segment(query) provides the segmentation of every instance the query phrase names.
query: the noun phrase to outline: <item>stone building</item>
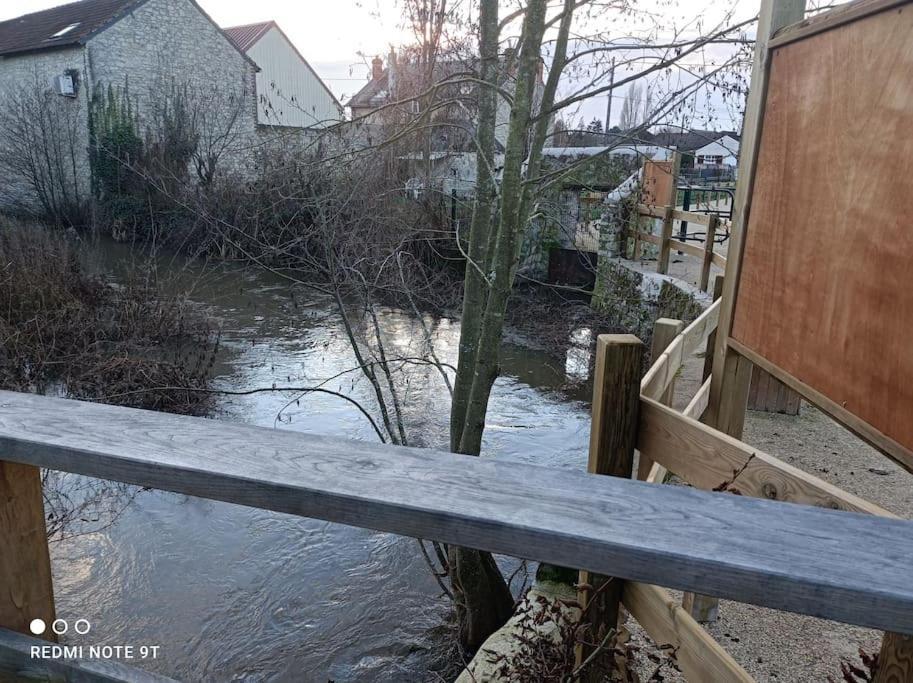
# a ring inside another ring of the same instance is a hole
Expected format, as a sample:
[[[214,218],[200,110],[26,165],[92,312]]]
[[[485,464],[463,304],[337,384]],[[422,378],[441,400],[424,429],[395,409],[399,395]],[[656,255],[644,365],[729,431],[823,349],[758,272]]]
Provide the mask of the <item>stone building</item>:
[[[200,145],[219,145],[220,172],[244,173],[252,167],[251,151],[257,144],[256,65],[193,0],[83,0],[0,22],[0,140],[0,165],[6,165],[5,182],[0,188],[0,206],[7,208],[38,208],[40,184],[56,173],[61,190],[85,201],[90,197],[89,130],[93,96],[109,92],[128,93],[131,110],[140,132],[168,113],[160,111],[163,93],[178,87],[193,107]],[[9,167],[29,152],[21,137],[39,134],[57,136],[63,161],[29,179]],[[22,128],[18,138],[12,131]]]

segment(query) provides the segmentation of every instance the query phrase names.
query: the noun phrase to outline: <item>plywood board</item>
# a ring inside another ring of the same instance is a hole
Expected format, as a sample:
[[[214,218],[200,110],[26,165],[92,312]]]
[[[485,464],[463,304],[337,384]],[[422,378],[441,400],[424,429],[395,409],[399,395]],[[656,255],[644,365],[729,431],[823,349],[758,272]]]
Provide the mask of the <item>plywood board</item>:
[[[810,389],[824,406],[883,450],[908,456],[913,447],[913,134],[913,6],[905,4],[773,50],[764,121],[731,337]]]
[[[642,187],[642,203],[649,205],[664,206],[670,202],[675,182],[674,167],[673,161],[651,161],[644,162],[644,169]]]

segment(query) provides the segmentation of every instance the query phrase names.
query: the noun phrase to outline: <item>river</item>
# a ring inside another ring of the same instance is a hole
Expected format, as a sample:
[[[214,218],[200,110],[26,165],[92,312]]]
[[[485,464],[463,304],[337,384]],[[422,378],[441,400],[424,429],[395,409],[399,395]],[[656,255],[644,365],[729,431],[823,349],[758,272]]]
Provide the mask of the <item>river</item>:
[[[149,670],[187,681],[406,681],[441,680],[429,672],[453,639],[446,627],[448,606],[412,539],[163,492],[141,491],[114,524],[104,530],[51,544],[58,617],[89,620],[92,630],[86,636],[68,635],[67,643],[159,646],[158,658],[139,663]],[[372,405],[366,382],[356,373],[338,375],[355,364],[333,307],[273,274],[222,265],[205,265],[161,258],[159,268],[191,293],[222,325],[222,344],[216,368],[215,387],[242,390],[279,385],[310,386],[337,375],[327,386]],[[503,349],[503,373],[494,386],[484,444],[484,456],[579,468],[585,467],[589,422],[585,388],[569,395],[562,387],[568,374],[580,374],[579,358],[555,359],[527,345],[511,343]],[[330,395],[311,394],[288,406],[289,395],[261,394],[217,398],[214,417],[279,429],[311,432],[362,440],[377,439],[371,427],[352,405]],[[412,441],[419,446],[446,446],[449,397],[436,369],[412,365],[399,375]],[[399,356],[417,355],[423,340],[416,318],[389,307],[379,317],[388,344]],[[428,317],[442,360],[453,363],[460,325],[453,319]],[[128,251],[106,244],[98,255],[106,270],[123,268]]]

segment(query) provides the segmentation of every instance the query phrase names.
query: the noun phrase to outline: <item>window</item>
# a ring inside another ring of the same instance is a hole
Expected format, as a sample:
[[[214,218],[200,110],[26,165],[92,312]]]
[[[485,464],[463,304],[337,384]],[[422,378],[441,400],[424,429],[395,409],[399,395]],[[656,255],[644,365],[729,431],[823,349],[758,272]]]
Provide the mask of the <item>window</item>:
[[[80,21],[72,24],[53,34],[48,40],[56,39],[64,36],[72,31],[80,25]]]

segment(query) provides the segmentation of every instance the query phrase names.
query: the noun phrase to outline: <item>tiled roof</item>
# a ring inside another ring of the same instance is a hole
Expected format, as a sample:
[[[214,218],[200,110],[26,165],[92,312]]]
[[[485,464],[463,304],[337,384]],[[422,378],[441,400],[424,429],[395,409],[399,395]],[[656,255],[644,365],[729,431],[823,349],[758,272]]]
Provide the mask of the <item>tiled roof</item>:
[[[387,95],[377,97],[389,92],[389,81],[388,70],[384,69],[382,76],[378,79],[370,80],[354,95],[348,101],[347,106],[356,108],[361,107],[376,107],[386,103]]]
[[[257,23],[227,28],[223,29],[226,34],[242,51],[246,52],[271,28],[276,25],[274,21],[267,21]]]
[[[0,55],[8,55],[80,44],[96,32],[112,23],[146,0],[82,0],[0,22]]]

